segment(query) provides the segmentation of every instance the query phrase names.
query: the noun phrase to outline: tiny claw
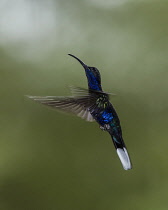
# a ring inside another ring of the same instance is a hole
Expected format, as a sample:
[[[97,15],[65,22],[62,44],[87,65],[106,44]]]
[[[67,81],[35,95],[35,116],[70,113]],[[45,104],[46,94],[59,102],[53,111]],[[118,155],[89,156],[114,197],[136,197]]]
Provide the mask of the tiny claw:
[[[100,129],[103,131],[108,131],[110,129],[110,125],[108,124],[103,125],[105,126],[100,126]]]
[[[110,125],[109,124],[105,124],[105,126],[104,124],[105,130],[109,130],[110,129]]]
[[[105,128],[102,126],[100,126],[100,129],[103,131],[105,131]]]

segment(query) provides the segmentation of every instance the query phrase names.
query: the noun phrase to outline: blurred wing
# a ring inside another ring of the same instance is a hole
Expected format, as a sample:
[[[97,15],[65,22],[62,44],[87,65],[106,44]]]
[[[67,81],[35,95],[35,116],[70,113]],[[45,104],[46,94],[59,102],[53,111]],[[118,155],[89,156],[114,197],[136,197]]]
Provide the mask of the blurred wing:
[[[81,88],[73,86],[70,86],[70,90],[73,96],[81,97],[84,96],[89,96],[90,94],[88,90],[88,89]]]
[[[73,96],[66,97],[52,96],[43,96],[45,97],[37,96],[27,96],[30,98],[45,105],[67,112],[71,112],[84,119],[91,122],[96,120],[92,117],[92,113],[98,113],[103,110],[106,107],[109,106],[108,98],[108,94],[102,91],[95,91],[77,87],[71,86],[70,88]],[[105,97],[100,97],[105,95],[107,98],[107,102],[105,107],[104,98]]]
[[[95,120],[94,119],[91,114],[90,112],[90,108],[95,104],[96,98],[91,96],[87,91],[87,94],[75,96],[66,97],[48,96],[43,96],[45,97],[37,96],[27,96],[30,98],[45,105],[61,110],[66,112],[70,112],[75,114],[80,117],[86,120],[91,122]]]
[[[89,93],[91,92],[96,93],[100,93],[105,94],[109,96],[111,95],[112,96],[116,96],[116,94],[114,93],[109,93],[102,91],[90,90],[90,92],[89,91],[88,89],[81,88],[73,86],[70,86],[70,88],[72,95],[77,96],[81,96],[91,94]]]

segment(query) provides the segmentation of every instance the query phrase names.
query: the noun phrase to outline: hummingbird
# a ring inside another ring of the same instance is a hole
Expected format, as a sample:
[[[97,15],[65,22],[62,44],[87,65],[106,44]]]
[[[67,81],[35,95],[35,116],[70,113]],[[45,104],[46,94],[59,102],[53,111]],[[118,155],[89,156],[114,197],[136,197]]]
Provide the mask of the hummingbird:
[[[117,153],[120,160],[124,169],[128,170],[132,168],[131,163],[122,135],[122,131],[119,118],[113,106],[109,100],[109,93],[103,92],[101,84],[101,78],[99,70],[95,67],[91,67],[87,65],[77,57],[71,54],[67,54],[76,59],[84,68],[87,79],[88,85],[88,89],[81,88],[77,87],[71,87],[72,96],[65,97],[53,96],[27,96],[30,98],[40,103],[62,111],[69,112],[74,114],[90,122],[96,121],[99,125],[100,129],[109,133],[111,137]]]

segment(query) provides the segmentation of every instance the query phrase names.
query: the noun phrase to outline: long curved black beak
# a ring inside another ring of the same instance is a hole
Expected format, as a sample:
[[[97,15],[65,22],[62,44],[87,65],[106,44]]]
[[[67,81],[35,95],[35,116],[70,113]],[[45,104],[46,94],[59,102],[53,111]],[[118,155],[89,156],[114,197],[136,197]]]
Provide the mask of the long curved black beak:
[[[68,54],[68,55],[73,57],[77,60],[79,61],[79,62],[85,69],[89,67],[88,66],[78,58],[75,56],[71,54]]]

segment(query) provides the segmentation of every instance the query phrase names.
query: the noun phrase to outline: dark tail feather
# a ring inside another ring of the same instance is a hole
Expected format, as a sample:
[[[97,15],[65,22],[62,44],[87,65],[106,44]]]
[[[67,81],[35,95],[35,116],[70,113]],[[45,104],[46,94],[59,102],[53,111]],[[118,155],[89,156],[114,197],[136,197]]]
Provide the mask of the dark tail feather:
[[[114,135],[110,133],[111,136],[115,147],[119,158],[121,162],[124,169],[127,170],[131,169],[132,168],[131,163],[128,152],[127,151],[126,147],[122,139],[120,139],[123,137],[120,137],[120,138],[118,141],[117,139]]]

